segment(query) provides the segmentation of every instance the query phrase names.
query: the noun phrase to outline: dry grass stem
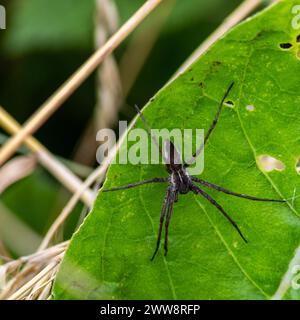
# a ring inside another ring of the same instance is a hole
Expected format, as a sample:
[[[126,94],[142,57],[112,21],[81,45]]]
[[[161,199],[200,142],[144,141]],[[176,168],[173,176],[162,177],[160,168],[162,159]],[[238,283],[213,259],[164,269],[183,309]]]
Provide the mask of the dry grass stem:
[[[87,126],[78,144],[74,158],[75,161],[91,165],[95,164],[95,155],[97,147],[99,143],[95,140],[96,132],[104,128],[112,128],[118,119],[118,114],[119,110],[122,105],[122,89],[117,62],[112,54],[103,61],[102,65],[98,68],[96,80],[96,94],[97,98],[94,113]],[[119,17],[117,7],[115,4],[114,0],[96,0],[95,31],[95,45],[96,49],[104,45],[108,38],[118,29],[119,23]]]
[[[36,157],[32,155],[28,155],[30,156],[19,156],[13,159],[12,159],[8,162],[2,167],[0,169],[0,194],[4,192],[7,188],[16,182],[28,176],[34,171],[36,167],[37,161]]]
[[[0,299],[14,300],[17,299],[48,299],[50,295],[53,281],[65,252],[69,243],[68,241],[58,245],[25,257],[12,261],[0,266]]]
[[[42,166],[46,169],[60,182],[71,192],[76,192],[79,188],[82,182],[76,175],[58,160],[36,139],[30,136],[26,138],[25,143],[30,150],[36,154],[39,161]],[[21,130],[21,126],[7,111],[0,107],[0,126],[10,134],[16,134]],[[81,196],[82,201],[87,205],[91,205],[93,198],[93,193],[91,190],[87,189]],[[1,193],[1,187],[0,190]]]

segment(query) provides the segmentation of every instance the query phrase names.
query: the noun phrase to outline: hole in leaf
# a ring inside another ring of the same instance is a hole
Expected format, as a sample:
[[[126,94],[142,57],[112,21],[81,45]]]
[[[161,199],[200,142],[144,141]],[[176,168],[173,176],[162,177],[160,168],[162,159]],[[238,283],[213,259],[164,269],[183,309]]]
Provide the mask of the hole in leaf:
[[[290,49],[292,46],[292,44],[290,43],[281,43],[280,46],[282,49]]]
[[[296,171],[299,175],[300,173],[300,156],[297,160],[296,165]]]
[[[260,166],[264,171],[269,172],[273,171],[274,170],[279,171],[283,171],[285,168],[285,166],[283,162],[271,156],[267,155],[260,155],[257,160]]]
[[[297,42],[300,43],[300,34],[299,34],[296,39]]]
[[[225,105],[232,108],[234,107],[234,102],[230,100],[229,100],[225,102]]]
[[[247,111],[252,112],[256,109],[255,108],[253,105],[247,105],[246,108]]]

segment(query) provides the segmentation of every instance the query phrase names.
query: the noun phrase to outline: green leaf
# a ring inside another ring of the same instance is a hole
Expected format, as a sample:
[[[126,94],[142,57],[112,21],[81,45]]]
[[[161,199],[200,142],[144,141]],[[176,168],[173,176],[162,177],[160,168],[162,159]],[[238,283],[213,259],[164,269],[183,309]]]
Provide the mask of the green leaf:
[[[250,201],[208,190],[238,224],[250,243],[245,244],[229,223],[206,199],[190,194],[182,195],[175,205],[169,232],[169,254],[164,258],[162,247],[154,262],[149,261],[155,247],[160,214],[166,186],[157,184],[111,193],[99,193],[93,210],[73,238],[63,262],[54,287],[54,298],[59,299],[243,299],[300,298],[300,290],[292,289],[291,285],[295,275],[295,266],[299,265],[300,219],[299,205],[300,179],[296,166],[300,153],[299,139],[300,121],[298,114],[300,104],[299,87],[300,62],[299,57],[300,44],[296,40],[300,30],[294,30],[291,23],[294,16],[291,10],[298,1],[283,1],[236,27],[215,45],[181,77],[158,93],[153,101],[149,103],[144,113],[152,128],[201,128],[208,129],[216,112],[218,104],[231,81],[235,81],[235,86],[228,99],[234,103],[223,108],[220,120],[205,149],[205,167],[202,178],[234,191],[262,197],[279,198],[294,198],[286,203],[267,203]],[[114,187],[153,177],[168,176],[162,165],[111,165],[104,188]],[[284,170],[265,171],[258,160],[261,155],[269,155],[284,164]],[[280,43],[292,43],[292,48],[281,49]],[[143,127],[138,119],[136,126]]]
[[[5,49],[9,52],[18,54],[30,51],[44,49],[52,50],[63,49],[90,49],[92,45],[93,24],[94,0],[87,0],[83,1],[73,0],[53,0],[49,1],[45,0],[28,0],[25,2],[21,0],[16,0],[9,12],[12,12],[12,17],[8,27],[5,42]]]

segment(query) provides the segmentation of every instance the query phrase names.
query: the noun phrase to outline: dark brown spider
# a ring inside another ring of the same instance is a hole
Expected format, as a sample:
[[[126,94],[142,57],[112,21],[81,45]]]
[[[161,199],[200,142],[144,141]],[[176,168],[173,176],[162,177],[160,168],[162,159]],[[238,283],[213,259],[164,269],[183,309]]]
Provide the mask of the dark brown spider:
[[[143,122],[149,134],[159,149],[166,163],[166,169],[169,174],[169,176],[165,178],[155,178],[138,182],[115,188],[103,190],[103,192],[108,192],[131,188],[151,183],[169,183],[165,197],[161,213],[156,248],[150,261],[154,260],[160,246],[163,224],[165,220],[164,254],[166,257],[168,250],[168,233],[169,225],[173,209],[173,204],[178,201],[178,194],[185,194],[191,191],[196,194],[204,197],[214,206],[218,209],[237,231],[243,240],[247,243],[246,239],[239,228],[237,224],[213,198],[198,186],[194,183],[197,183],[224,193],[230,195],[255,201],[276,202],[284,202],[287,200],[259,198],[230,191],[224,188],[196,177],[189,175],[186,169],[187,168],[194,163],[195,159],[202,151],[218,121],[225,100],[229,94],[234,84],[233,82],[227,90],[219,106],[215,117],[208,131],[205,136],[204,140],[193,156],[191,160],[184,163],[181,162],[181,157],[179,153],[172,142],[168,140],[165,141],[165,154],[163,155],[158,145],[158,141],[152,133],[144,117],[138,107],[136,106],[137,111]]]

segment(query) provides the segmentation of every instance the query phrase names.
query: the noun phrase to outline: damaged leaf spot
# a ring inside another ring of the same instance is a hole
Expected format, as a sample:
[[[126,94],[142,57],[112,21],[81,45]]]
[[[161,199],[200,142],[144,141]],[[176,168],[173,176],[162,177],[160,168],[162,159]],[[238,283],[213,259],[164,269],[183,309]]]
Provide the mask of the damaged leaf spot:
[[[300,173],[300,156],[297,160],[296,165],[296,171],[299,175]]]
[[[230,100],[229,100],[225,102],[225,105],[228,107],[233,108],[234,106],[234,102]]]
[[[247,111],[252,112],[256,109],[255,108],[253,105],[247,105],[246,108]]]
[[[270,172],[274,170],[279,171],[283,171],[285,168],[285,166],[283,162],[269,155],[259,155],[257,159],[259,166],[262,170],[266,172]]]
[[[280,46],[280,48],[285,49],[289,49],[293,46],[292,45],[291,43],[281,43]]]

